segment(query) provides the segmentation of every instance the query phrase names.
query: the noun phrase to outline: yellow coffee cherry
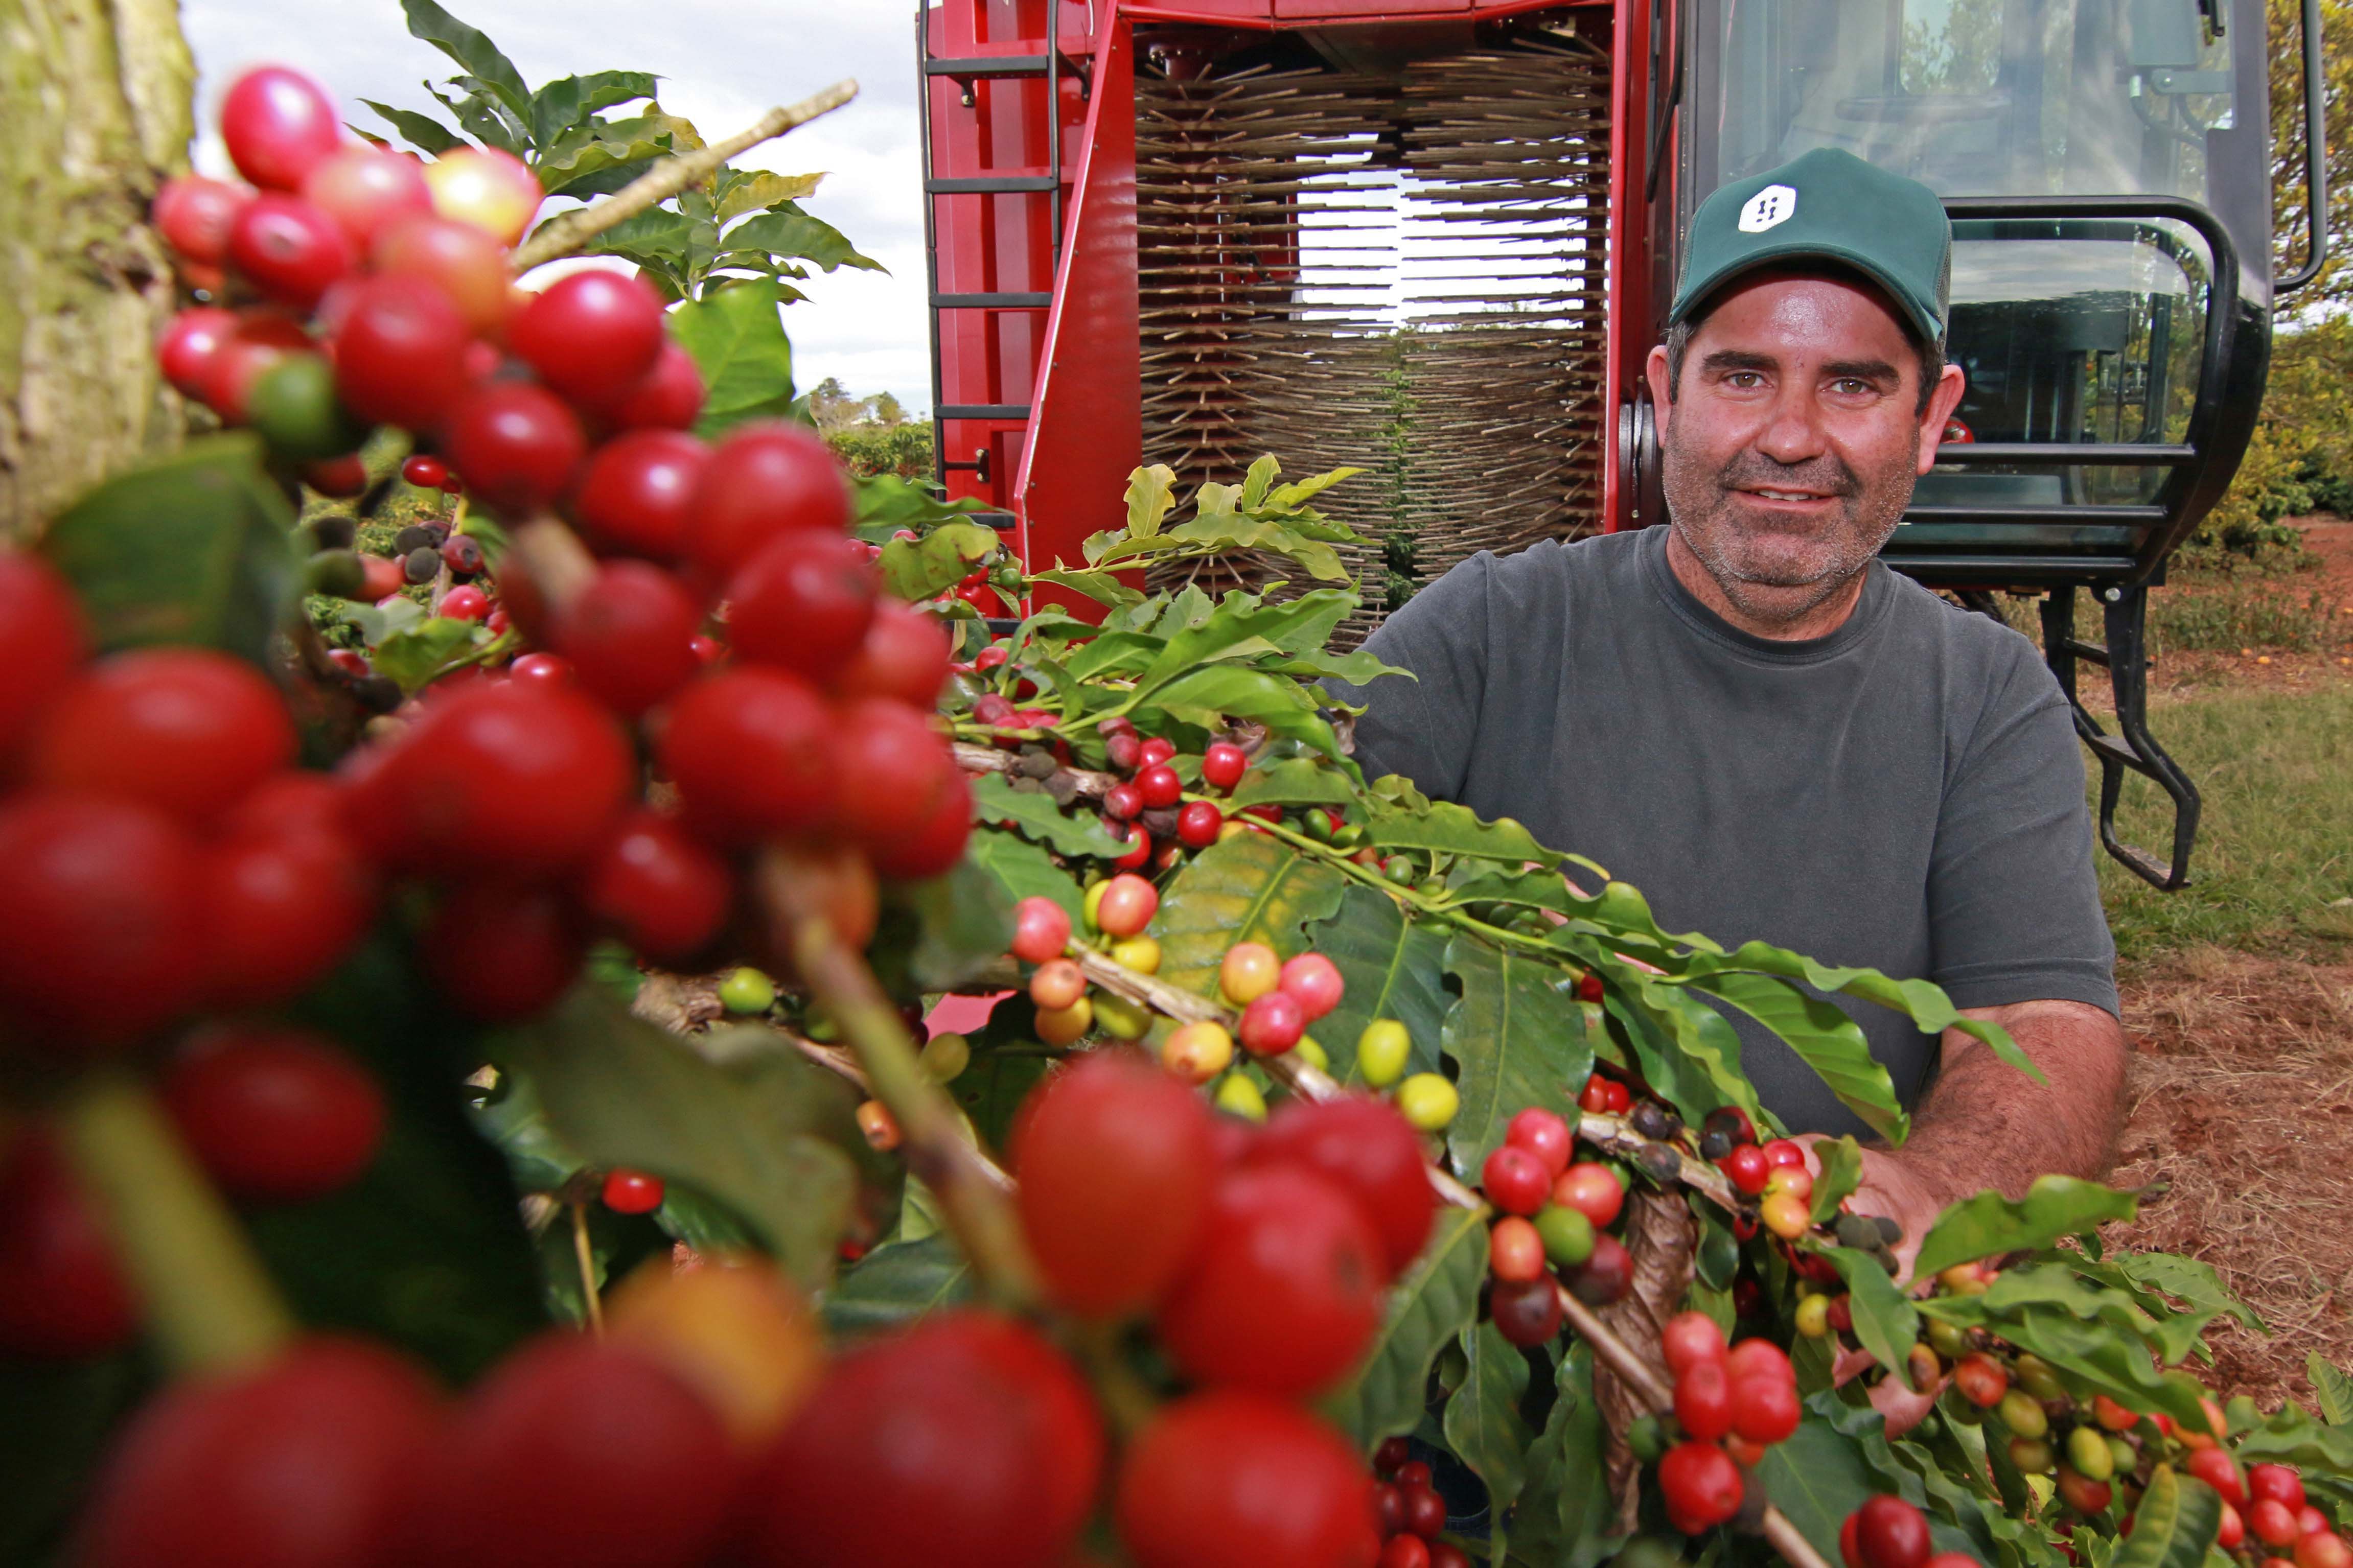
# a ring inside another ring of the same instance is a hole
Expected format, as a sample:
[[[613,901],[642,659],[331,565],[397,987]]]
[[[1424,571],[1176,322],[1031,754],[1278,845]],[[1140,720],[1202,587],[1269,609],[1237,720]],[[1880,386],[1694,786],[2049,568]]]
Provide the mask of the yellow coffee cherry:
[[[1058,1009],[1040,1009],[1035,1016],[1036,1030],[1040,1039],[1050,1046],[1063,1047],[1071,1044],[1085,1035],[1093,1026],[1095,1010],[1092,997],[1082,996],[1069,1006]]]
[[[1148,975],[1155,974],[1162,962],[1162,950],[1156,940],[1146,936],[1136,936],[1118,942],[1110,949],[1110,956],[1124,967],[1138,973]]]
[[[651,1355],[703,1396],[739,1440],[748,1444],[766,1440],[792,1416],[825,1370],[825,1349],[815,1312],[797,1287],[772,1264],[756,1255],[705,1254],[702,1268],[676,1273],[667,1248],[643,1264],[605,1299],[608,1339]]]
[[[1787,1191],[1767,1195],[1761,1205],[1761,1218],[1767,1228],[1784,1240],[1794,1241],[1810,1229],[1810,1209],[1804,1200]]]
[[[1409,1121],[1419,1131],[1433,1132],[1443,1130],[1453,1120],[1460,1108],[1459,1093],[1453,1085],[1438,1073],[1418,1073],[1407,1078],[1397,1089],[1397,1107]]]
[[[1098,930],[1098,912],[1105,889],[1109,885],[1109,879],[1092,881],[1085,887],[1082,901],[1082,916],[1089,930]]]
[[[1378,1089],[1396,1082],[1403,1074],[1410,1054],[1411,1041],[1406,1026],[1396,1019],[1377,1019],[1366,1026],[1358,1038],[1356,1048],[1358,1071],[1367,1084]]]
[[[1830,1297],[1821,1293],[1804,1297],[1799,1303],[1795,1312],[1795,1324],[1799,1332],[1807,1338],[1819,1339],[1826,1337],[1830,1333],[1829,1320]]]
[[[1281,963],[1274,951],[1264,943],[1246,942],[1235,944],[1225,954],[1219,966],[1219,986],[1225,996],[1237,1005],[1245,1005],[1277,988],[1280,978]]]
[[[1264,1122],[1268,1114],[1266,1101],[1258,1086],[1245,1074],[1235,1072],[1228,1075],[1219,1086],[1214,1098],[1218,1107],[1224,1111],[1254,1122]]]
[[[1229,1033],[1219,1024],[1204,1021],[1180,1026],[1167,1037],[1160,1048],[1163,1066],[1185,1082],[1196,1085],[1207,1083],[1231,1064],[1235,1045]]]
[[[968,1065],[971,1054],[969,1042],[964,1035],[954,1033],[944,1033],[931,1038],[921,1050],[920,1063],[928,1077],[936,1082],[945,1083],[960,1076]]]
[[[1092,997],[1096,1026],[1112,1037],[1124,1040],[1140,1039],[1149,1030],[1152,1016],[1147,1008],[1109,993],[1100,993]]]
[[[1329,1055],[1313,1037],[1303,1035],[1293,1048],[1298,1059],[1320,1071],[1329,1071]]]

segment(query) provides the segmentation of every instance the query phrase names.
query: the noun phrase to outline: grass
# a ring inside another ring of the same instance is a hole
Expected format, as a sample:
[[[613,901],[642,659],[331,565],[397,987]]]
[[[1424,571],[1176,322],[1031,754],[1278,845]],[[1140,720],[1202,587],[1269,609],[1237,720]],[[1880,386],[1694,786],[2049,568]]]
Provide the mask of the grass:
[[[2104,896],[2121,958],[2133,963],[2205,945],[2269,956],[2344,963],[2353,941],[2353,682],[2300,693],[2231,691],[2151,705],[2150,729],[2201,790],[2203,811],[2189,886],[2169,895],[2147,887],[2102,852],[2098,857]],[[2135,777],[2128,782],[2117,822],[2123,838],[2162,854],[2169,844],[2170,818],[2161,794]]]
[[[2235,562],[2227,567],[2176,569],[2168,584],[2150,595],[2147,626],[2150,653],[2157,658],[2185,651],[2233,651],[2244,648],[2303,651],[2334,650],[2346,642],[2353,627],[2337,616],[2314,557],[2275,553],[2255,563]],[[2009,624],[2039,644],[2042,637],[2038,599],[2006,595],[1999,601]],[[2077,599],[2075,617],[2077,637],[2096,644],[2106,640],[2101,606],[2090,595]]]

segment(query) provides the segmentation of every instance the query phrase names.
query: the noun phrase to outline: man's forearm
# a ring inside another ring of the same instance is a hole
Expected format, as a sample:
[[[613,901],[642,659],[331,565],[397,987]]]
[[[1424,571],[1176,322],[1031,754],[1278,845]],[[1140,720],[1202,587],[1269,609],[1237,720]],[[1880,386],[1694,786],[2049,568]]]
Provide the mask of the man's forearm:
[[[1957,1031],[1947,1031],[1941,1074],[1915,1113],[1912,1137],[1895,1156],[1948,1202],[1989,1187],[2019,1197],[2036,1176],[2054,1173],[2090,1178],[2105,1176],[2113,1161],[2122,1121],[2127,1044],[2117,1020],[2100,1008],[2073,1002],[2043,1001],[1968,1011],[1968,1016],[2001,1024],[2049,1079],[2042,1085],[2003,1062],[1984,1044]]]

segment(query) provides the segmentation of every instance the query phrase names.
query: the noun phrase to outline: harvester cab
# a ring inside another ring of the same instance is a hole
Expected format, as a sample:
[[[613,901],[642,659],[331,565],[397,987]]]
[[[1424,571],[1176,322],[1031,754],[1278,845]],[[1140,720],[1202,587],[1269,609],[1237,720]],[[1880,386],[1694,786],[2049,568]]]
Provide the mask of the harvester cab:
[[[2043,648],[2101,773],[2101,840],[2134,873],[2168,890],[2186,882],[2200,796],[2146,723],[2146,596],[2236,470],[2258,416],[2275,299],[2318,271],[2326,231],[2317,0],[2302,7],[2308,255],[2293,277],[2273,278],[2267,15],[2259,0],[941,0],[918,13],[937,452],[950,495],[977,497],[1028,564],[1071,561],[1136,463],[1169,462],[1184,482],[1232,478],[1261,452],[1314,470],[1347,463],[1371,471],[1324,501],[1370,542],[1345,552],[1364,597],[1358,632],[1470,552],[1662,522],[1655,430],[1641,371],[1672,296],[1692,211],[1711,190],[1820,147],[1840,147],[1935,188],[1956,226],[1948,352],[1968,385],[1936,465],[1883,552],[1888,564],[1991,615],[1999,594],[2041,594]],[[2116,825],[2127,773],[2151,780],[2173,807],[2169,856],[2125,844]],[[2108,670],[2115,732],[2092,715],[2077,690],[2081,664]],[[2077,633],[2083,595],[2105,626],[2097,642]]]

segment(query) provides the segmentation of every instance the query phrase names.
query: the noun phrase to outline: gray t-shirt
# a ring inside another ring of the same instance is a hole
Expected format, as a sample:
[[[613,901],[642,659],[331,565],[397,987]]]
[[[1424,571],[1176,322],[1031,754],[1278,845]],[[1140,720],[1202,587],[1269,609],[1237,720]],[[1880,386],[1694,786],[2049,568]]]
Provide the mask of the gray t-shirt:
[[[1874,561],[1853,615],[1828,637],[1795,642],[1761,639],[1728,625],[1673,577],[1665,526],[1466,560],[1390,616],[1366,647],[1417,675],[1335,691],[1369,708],[1356,729],[1356,757],[1369,778],[1395,772],[1487,817],[1515,816],[1546,845],[1587,855],[1644,892],[1663,930],[1700,931],[1728,946],[1759,938],[1823,961],[1935,981],[1962,1007],[2065,998],[2116,1011],[2113,945],[2098,897],[2083,764],[2064,697],[2030,641],[1984,616],[1960,610]],[[1798,1131],[1865,1131],[1783,1043],[1736,1014],[1747,1070],[1767,1104]],[[1933,1078],[1940,1042],[1889,1010],[1842,998],[1909,1107]]]

